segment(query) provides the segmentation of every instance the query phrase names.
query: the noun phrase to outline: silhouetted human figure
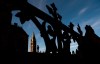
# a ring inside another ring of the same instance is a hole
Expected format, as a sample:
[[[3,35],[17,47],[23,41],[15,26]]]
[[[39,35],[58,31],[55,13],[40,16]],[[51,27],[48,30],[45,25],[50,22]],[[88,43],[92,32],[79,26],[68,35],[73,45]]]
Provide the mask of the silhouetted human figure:
[[[37,53],[39,53],[39,45],[37,45]]]

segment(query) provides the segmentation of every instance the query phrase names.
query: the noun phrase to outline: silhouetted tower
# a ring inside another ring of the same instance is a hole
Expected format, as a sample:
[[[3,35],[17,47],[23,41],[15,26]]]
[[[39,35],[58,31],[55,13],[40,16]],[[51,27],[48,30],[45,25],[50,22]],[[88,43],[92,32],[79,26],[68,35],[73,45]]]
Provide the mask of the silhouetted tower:
[[[31,43],[31,52],[37,53],[36,52],[36,41],[34,33],[32,34]]]

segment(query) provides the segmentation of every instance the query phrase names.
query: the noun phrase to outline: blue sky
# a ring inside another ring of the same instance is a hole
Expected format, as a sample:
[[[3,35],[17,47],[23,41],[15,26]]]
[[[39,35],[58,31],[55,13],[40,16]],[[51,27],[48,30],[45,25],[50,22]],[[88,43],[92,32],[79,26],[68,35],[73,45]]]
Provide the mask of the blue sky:
[[[92,26],[95,31],[95,32],[99,37],[100,35],[100,26],[99,28],[100,22],[100,0],[28,0],[29,3],[35,6],[45,12],[49,14],[45,6],[47,3],[48,5],[54,2],[56,6],[58,9],[58,13],[60,13],[62,17],[62,22],[66,25],[68,25],[70,21],[74,23],[73,24],[75,25],[75,29],[76,31],[76,27],[78,23],[79,23],[84,33],[85,33],[85,29],[84,28],[86,24],[87,26],[87,24]],[[29,36],[29,41],[30,39],[30,38],[33,32],[35,33],[37,43],[40,47],[40,50],[45,50],[45,45],[43,40],[40,36],[40,32],[39,31],[32,21],[30,20],[31,21],[27,21],[22,25],[20,24],[19,19],[20,18],[18,18],[14,16],[13,16],[12,23],[16,22],[17,23],[21,26],[22,26],[22,27],[26,32]],[[13,12],[13,15],[16,13],[16,12],[17,11]],[[28,48],[30,46],[29,44]],[[37,12],[32,12],[35,13]],[[39,20],[41,21],[40,18]]]

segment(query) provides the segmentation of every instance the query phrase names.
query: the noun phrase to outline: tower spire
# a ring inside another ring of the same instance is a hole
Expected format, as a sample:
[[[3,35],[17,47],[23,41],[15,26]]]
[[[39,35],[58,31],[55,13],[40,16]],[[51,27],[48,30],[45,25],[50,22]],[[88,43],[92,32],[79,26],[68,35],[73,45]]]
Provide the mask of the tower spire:
[[[36,39],[34,33],[32,35],[31,41],[30,45],[31,43],[31,52],[37,53],[36,52]]]

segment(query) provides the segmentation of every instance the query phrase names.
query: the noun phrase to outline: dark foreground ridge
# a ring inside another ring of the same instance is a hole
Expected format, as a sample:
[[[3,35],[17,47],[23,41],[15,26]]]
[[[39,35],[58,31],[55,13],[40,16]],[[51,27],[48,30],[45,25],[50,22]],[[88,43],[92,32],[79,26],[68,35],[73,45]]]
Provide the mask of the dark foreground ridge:
[[[4,62],[2,63],[5,64],[6,61],[8,61],[8,63],[19,64],[32,64],[47,63],[45,64],[56,62],[56,63],[69,64],[87,64],[91,62],[95,62],[95,64],[100,63],[98,60],[98,59],[100,56],[100,37],[98,37],[93,29],[90,25],[86,25],[85,28],[85,30],[86,32],[84,36],[83,33],[78,23],[77,28],[78,32],[74,31],[74,25],[71,21],[70,24],[68,26],[64,25],[61,21],[62,17],[58,12],[57,14],[57,9],[54,3],[49,6],[47,4],[46,6],[48,10],[51,15],[51,16],[48,15],[42,11],[33,6],[26,1],[28,0],[21,1],[23,0],[0,0],[0,52],[3,53],[1,58]],[[20,10],[20,12],[15,15],[18,17],[19,17],[22,24],[26,21],[31,20],[32,20],[39,30],[41,35],[40,35],[44,40],[45,45],[46,49],[46,52],[44,53],[28,53],[28,36],[21,27],[18,27],[16,23],[13,25],[11,25],[12,16],[11,12],[15,10]],[[71,39],[72,39],[79,44],[78,50],[76,55],[71,55],[70,52],[70,47]],[[40,22],[37,18],[37,17],[43,20],[42,25]],[[58,48],[56,45],[56,38],[57,40]],[[48,37],[51,36],[52,38]],[[45,25],[48,24],[48,26]],[[49,53],[53,52],[52,53],[52,54]],[[63,47],[62,45],[63,43]]]

